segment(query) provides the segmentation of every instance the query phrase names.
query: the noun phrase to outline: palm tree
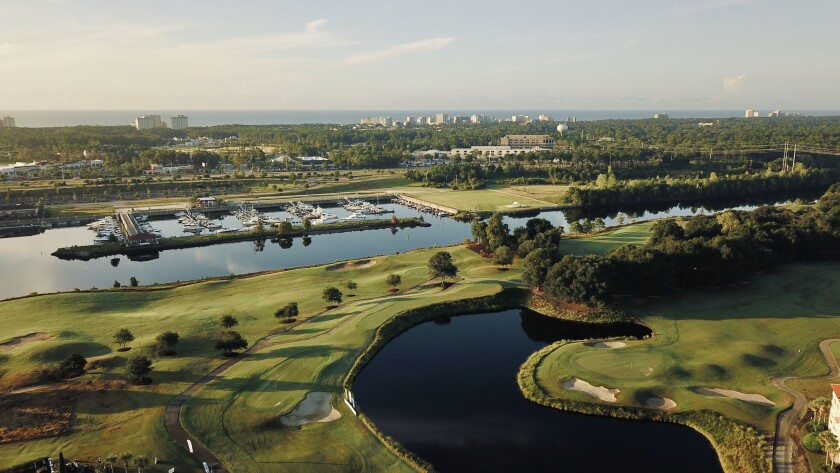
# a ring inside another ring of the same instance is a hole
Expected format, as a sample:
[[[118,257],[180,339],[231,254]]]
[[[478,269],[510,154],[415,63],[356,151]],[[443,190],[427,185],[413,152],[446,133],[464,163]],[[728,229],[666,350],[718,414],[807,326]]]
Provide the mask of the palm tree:
[[[138,469],[138,473],[144,473],[145,469],[149,462],[147,458],[142,456],[139,456],[134,459],[134,464],[136,465]]]
[[[125,473],[128,473],[129,461],[133,456],[132,452],[127,452],[120,455],[120,459],[124,461],[125,469]]]
[[[114,473],[114,464],[117,460],[119,458],[115,455],[110,455],[105,459],[106,465],[110,467],[110,473]]]
[[[814,413],[814,425],[821,424],[823,416],[827,413],[830,408],[830,399],[826,397],[820,397],[811,400],[808,404],[808,408]]]
[[[823,446],[826,453],[826,465],[831,464],[831,468],[834,468],[834,455],[838,447],[838,442],[836,437],[830,430],[826,430],[818,433],[818,439]]]

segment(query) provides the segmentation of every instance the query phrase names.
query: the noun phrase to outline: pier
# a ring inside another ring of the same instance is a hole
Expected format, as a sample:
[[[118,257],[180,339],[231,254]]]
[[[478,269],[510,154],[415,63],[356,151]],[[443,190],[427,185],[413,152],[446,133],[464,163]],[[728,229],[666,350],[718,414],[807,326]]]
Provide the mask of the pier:
[[[398,204],[425,212],[431,213],[437,216],[452,216],[458,214],[459,210],[454,208],[441,205],[406,196],[402,194],[395,194],[394,199]]]

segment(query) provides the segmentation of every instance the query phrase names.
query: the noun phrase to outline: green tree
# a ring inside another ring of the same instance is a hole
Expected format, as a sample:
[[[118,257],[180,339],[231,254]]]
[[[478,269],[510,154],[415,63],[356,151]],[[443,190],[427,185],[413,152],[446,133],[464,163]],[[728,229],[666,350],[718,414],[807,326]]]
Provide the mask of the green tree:
[[[505,246],[499,246],[494,253],[494,264],[501,267],[506,267],[512,264],[514,257],[514,252],[509,247]]]
[[[289,320],[293,319],[299,315],[298,304],[297,302],[290,302],[285,306],[276,310],[275,313],[275,317],[284,319]]]
[[[180,340],[179,333],[168,331],[158,334],[156,337],[156,345],[155,350],[159,356],[171,356],[175,354],[175,346]]]
[[[221,316],[220,322],[220,326],[224,329],[229,329],[239,324],[238,320],[233,316],[229,314]]]
[[[458,269],[452,261],[452,258],[450,253],[441,250],[431,257],[428,262],[428,270],[432,278],[441,278],[441,286],[445,285],[446,277],[453,278],[457,275]]]
[[[509,228],[507,224],[503,223],[502,216],[498,213],[494,213],[488,221],[486,231],[487,233],[488,247],[490,251],[495,251],[498,247],[506,245],[509,238]]]
[[[309,231],[311,228],[311,223],[309,218],[305,216],[302,220],[302,224],[301,227],[304,232]]]
[[[401,275],[393,273],[389,274],[386,278],[386,284],[391,287],[396,288],[401,284]]]
[[[326,288],[322,291],[322,299],[329,304],[332,303],[339,304],[342,302],[342,298],[343,294],[338,288],[330,286]]]
[[[226,353],[232,353],[247,348],[248,344],[246,340],[236,331],[222,331],[215,345],[215,348]]]
[[[137,278],[133,276],[130,279],[130,286],[133,287],[137,287],[139,284],[139,282]]]
[[[546,277],[549,270],[555,261],[550,251],[544,248],[538,248],[529,253],[524,259],[522,263],[524,269],[522,277],[522,281],[528,285],[540,289],[545,283]]]
[[[487,232],[487,223],[483,222],[478,218],[473,218],[471,225],[471,232],[473,239],[487,246],[488,245]]]
[[[113,340],[116,344],[120,345],[121,348],[125,348],[127,343],[129,343],[135,339],[133,333],[127,328],[120,328],[113,336]]]
[[[59,368],[61,373],[62,377],[70,377],[78,375],[84,372],[87,361],[81,354],[71,354],[67,359],[63,361]]]
[[[356,290],[358,286],[357,283],[351,280],[346,282],[345,286],[348,290],[349,291],[354,291]]]
[[[612,269],[606,259],[592,255],[582,257],[567,255],[552,266],[546,277],[546,290],[551,296],[559,297],[581,303],[599,303],[605,301],[610,295],[609,286]]]
[[[135,354],[128,359],[125,369],[125,374],[128,379],[132,380],[141,381],[145,375],[151,371],[152,362],[145,355]]]
[[[291,223],[287,221],[282,221],[278,226],[278,233],[281,234],[287,234],[292,232],[293,228],[292,224]]]

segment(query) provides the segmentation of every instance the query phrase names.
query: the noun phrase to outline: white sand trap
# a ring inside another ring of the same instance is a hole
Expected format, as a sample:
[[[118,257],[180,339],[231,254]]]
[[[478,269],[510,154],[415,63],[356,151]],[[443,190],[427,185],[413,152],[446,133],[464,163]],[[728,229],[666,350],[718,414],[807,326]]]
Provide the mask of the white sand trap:
[[[290,426],[298,426],[313,422],[330,422],[338,419],[342,416],[339,411],[332,407],[331,402],[333,394],[325,392],[309,392],[302,401],[298,403],[292,411],[280,417],[280,421],[283,425]]]
[[[700,394],[711,396],[719,396],[732,398],[756,404],[771,406],[775,406],[775,403],[771,401],[762,395],[758,394],[748,394],[732,390],[717,388],[695,388],[694,391]]]
[[[373,266],[378,262],[372,259],[370,260],[363,260],[347,262],[346,263],[329,266],[328,265],[327,270],[332,271],[347,271],[349,270],[367,268]]]
[[[616,395],[621,391],[618,389],[612,389],[601,386],[594,386],[583,380],[576,378],[571,378],[563,383],[563,387],[568,390],[572,390],[581,392],[605,402],[616,403]]]
[[[654,397],[650,397],[646,399],[645,403],[647,407],[655,409],[668,410],[676,408],[677,406],[676,402],[671,399],[667,398]]]
[[[618,341],[609,341],[605,342],[595,342],[592,346],[596,348],[621,348],[626,346],[626,343]]]
[[[643,369],[642,372],[646,377],[651,375],[654,371],[655,370],[651,367],[647,367]]]
[[[11,340],[0,344],[0,352],[9,352],[13,350],[29,343],[46,340],[52,337],[49,334],[40,332],[35,333],[31,333],[24,336],[12,338]]]

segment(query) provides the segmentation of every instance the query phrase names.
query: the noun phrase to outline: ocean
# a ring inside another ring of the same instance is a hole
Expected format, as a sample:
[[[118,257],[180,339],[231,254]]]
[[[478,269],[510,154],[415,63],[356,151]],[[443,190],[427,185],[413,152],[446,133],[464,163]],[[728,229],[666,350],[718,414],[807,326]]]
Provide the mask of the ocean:
[[[483,114],[490,117],[510,119],[512,115],[526,115],[535,120],[541,114],[547,114],[558,122],[572,117],[580,121],[607,119],[630,119],[651,118],[657,113],[666,113],[672,118],[691,118],[706,119],[740,117],[744,115],[744,110],[681,110],[677,111],[661,110],[456,110],[452,111],[438,110],[157,110],[66,110],[50,111],[42,110],[0,111],[0,116],[14,116],[17,127],[56,127],[86,125],[104,125],[108,126],[129,125],[138,116],[149,114],[158,114],[168,123],[169,117],[181,114],[188,116],[190,126],[210,126],[232,124],[255,125],[288,124],[354,124],[364,117],[390,117],[396,121],[404,121],[407,116],[433,116],[437,113],[446,113],[450,116],[470,116],[474,114]],[[815,116],[840,115],[840,111],[824,111],[799,111],[804,115]],[[762,111],[762,115],[766,115],[767,111]]]

